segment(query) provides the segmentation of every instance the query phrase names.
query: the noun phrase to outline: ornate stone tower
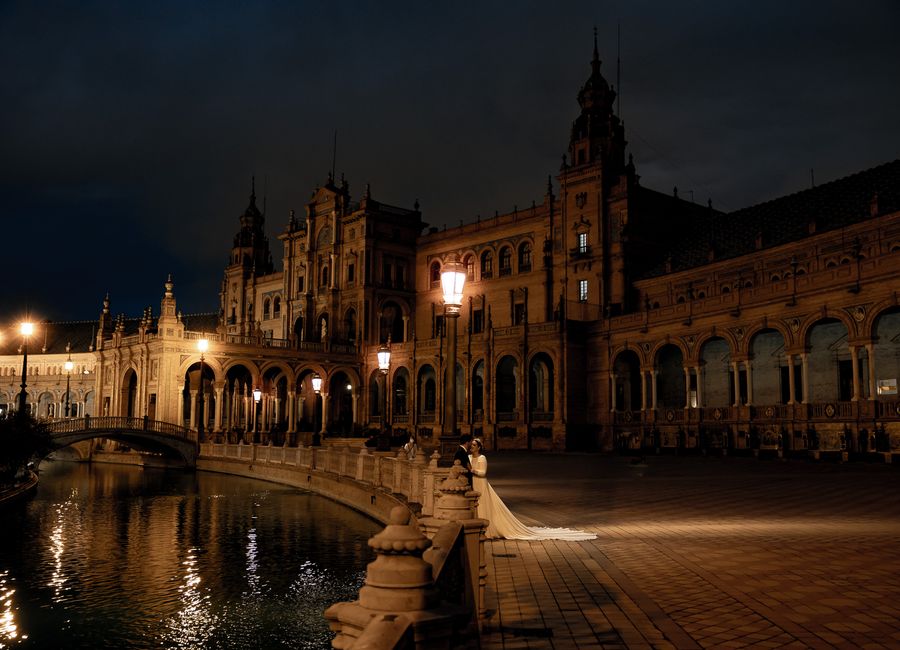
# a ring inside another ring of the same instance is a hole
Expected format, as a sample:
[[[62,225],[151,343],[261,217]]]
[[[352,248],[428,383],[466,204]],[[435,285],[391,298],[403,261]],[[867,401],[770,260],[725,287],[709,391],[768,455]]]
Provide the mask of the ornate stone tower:
[[[255,279],[273,273],[273,264],[267,237],[264,230],[265,216],[256,206],[255,179],[251,182],[251,192],[248,206],[240,218],[240,229],[235,236],[228,265],[226,266],[220,298],[221,312],[228,334],[250,334],[259,317],[254,312],[255,297],[254,287]]]
[[[628,217],[629,182],[634,176],[633,164],[625,164],[624,126],[614,112],[615,93],[601,73],[595,29],[591,74],[577,95],[581,112],[572,124],[567,154],[558,178],[560,185],[561,215],[553,230],[554,248],[557,260],[564,259],[562,273],[565,298],[569,305],[568,317],[577,320],[590,320],[621,311],[626,295],[622,236]]]

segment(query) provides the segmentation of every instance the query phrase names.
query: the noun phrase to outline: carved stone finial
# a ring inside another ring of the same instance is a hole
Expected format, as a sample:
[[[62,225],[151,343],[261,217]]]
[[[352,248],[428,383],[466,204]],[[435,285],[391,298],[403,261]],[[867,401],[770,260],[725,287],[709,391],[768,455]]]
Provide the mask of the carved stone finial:
[[[360,590],[360,605],[370,610],[383,611],[414,611],[431,608],[437,601],[437,596],[432,587],[431,566],[422,559],[422,554],[433,544],[411,521],[410,511],[402,506],[397,506],[391,510],[389,522],[385,529],[371,538],[368,543],[377,553],[377,557],[368,567],[365,587]]]

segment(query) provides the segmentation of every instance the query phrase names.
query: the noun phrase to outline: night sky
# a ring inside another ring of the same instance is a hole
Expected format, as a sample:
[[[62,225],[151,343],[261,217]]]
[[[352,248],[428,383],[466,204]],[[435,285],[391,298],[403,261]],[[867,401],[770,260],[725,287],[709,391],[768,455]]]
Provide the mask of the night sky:
[[[3,320],[19,317],[27,308],[35,318],[70,320],[97,318],[104,293],[111,293],[113,312],[137,316],[149,304],[157,315],[165,276],[174,273],[179,307],[186,313],[218,310],[219,282],[255,173],[260,207],[265,194],[272,253],[280,269],[280,233],[292,207],[299,213],[332,166],[334,130],[337,134],[336,170],[345,173],[355,200],[369,182],[376,200],[410,208],[418,198],[427,223],[453,225],[542,200],[548,174],[556,175],[577,110],[576,93],[590,73],[593,26],[597,25],[603,75],[616,85],[617,24],[621,31],[621,113],[642,184],[669,193],[676,184],[680,195],[729,211],[809,187],[811,167],[818,184],[900,157],[900,1],[753,2],[532,2],[424,3],[158,2],[0,2],[0,64],[3,82],[0,211],[3,227]]]

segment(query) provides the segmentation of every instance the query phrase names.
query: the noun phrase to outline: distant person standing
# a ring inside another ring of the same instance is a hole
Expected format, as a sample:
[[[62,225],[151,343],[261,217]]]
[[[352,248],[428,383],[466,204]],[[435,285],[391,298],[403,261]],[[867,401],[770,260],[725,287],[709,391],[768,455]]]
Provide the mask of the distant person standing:
[[[407,459],[411,461],[415,459],[417,452],[417,443],[414,434],[410,434],[409,438],[403,447],[403,449],[407,456]]]

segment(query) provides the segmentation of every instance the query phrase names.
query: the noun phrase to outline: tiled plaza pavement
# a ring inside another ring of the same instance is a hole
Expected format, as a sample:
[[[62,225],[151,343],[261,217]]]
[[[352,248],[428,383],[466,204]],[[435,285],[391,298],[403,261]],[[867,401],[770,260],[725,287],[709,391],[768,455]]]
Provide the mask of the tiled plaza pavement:
[[[490,480],[501,497],[525,522],[582,528],[599,534],[598,540],[587,542],[535,542],[493,541],[487,542],[487,606],[490,615],[482,639],[483,648],[807,648],[900,648],[900,466],[859,463],[835,464],[741,458],[647,457],[642,465],[632,465],[630,459],[583,454],[559,455],[489,453]]]

